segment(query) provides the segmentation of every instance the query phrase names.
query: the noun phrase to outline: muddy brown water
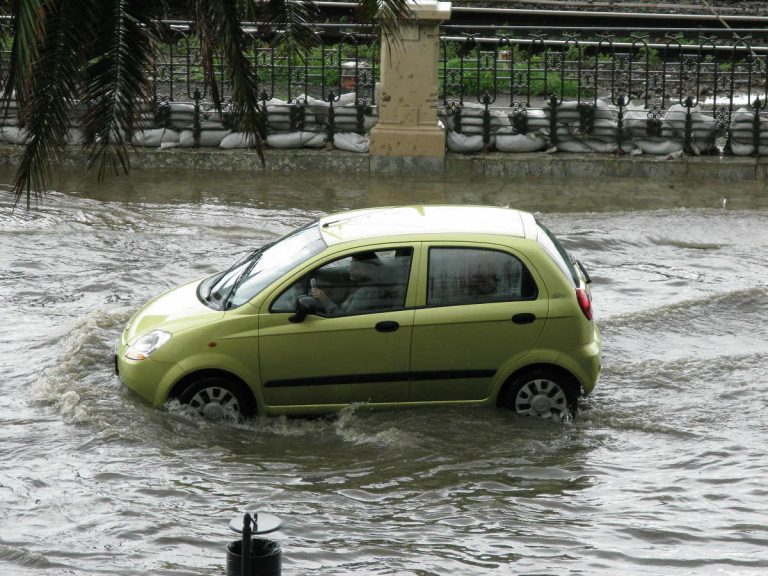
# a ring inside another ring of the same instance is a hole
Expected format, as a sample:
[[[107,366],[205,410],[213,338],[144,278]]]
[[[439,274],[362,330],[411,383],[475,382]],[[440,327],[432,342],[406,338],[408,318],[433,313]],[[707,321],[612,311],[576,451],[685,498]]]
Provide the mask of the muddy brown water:
[[[39,208],[11,211],[10,171],[0,171],[0,434],[0,575],[223,575],[230,518],[249,508],[281,516],[284,575],[507,575],[761,575],[768,572],[768,435],[766,389],[768,350],[768,192],[754,182],[711,185],[644,181],[452,181],[418,178],[146,172],[100,186],[82,173],[61,173]],[[165,288],[216,271],[246,251],[324,213],[349,208],[419,201],[511,205],[535,212],[591,270],[597,319],[604,334],[604,375],[574,423],[552,425],[490,409],[435,409],[374,412],[357,405],[331,420],[264,419],[242,425],[207,423],[177,407],[164,412],[145,405],[121,386],[112,371],[112,343],[134,309]]]

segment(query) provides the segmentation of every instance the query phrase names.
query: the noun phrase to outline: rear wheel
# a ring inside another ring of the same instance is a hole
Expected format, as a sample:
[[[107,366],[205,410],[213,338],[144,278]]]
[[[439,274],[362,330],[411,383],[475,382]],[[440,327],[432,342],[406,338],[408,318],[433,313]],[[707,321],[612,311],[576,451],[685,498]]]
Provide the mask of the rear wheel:
[[[255,404],[250,394],[242,384],[219,376],[208,376],[195,381],[188,385],[179,396],[179,402],[188,405],[205,418],[211,420],[234,419],[241,419],[255,414]]]
[[[541,370],[533,370],[517,377],[509,386],[503,396],[502,405],[520,415],[526,415],[559,422],[566,421],[572,418],[576,411],[578,392],[578,388],[571,378],[553,371]]]

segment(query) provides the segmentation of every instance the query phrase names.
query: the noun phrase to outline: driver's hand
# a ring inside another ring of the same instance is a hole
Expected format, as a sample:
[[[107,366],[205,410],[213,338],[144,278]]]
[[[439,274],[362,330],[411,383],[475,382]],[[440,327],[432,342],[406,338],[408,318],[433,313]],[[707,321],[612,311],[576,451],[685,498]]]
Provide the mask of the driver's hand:
[[[311,288],[310,295],[321,303],[325,303],[328,299],[328,297],[323,290],[316,288]]]

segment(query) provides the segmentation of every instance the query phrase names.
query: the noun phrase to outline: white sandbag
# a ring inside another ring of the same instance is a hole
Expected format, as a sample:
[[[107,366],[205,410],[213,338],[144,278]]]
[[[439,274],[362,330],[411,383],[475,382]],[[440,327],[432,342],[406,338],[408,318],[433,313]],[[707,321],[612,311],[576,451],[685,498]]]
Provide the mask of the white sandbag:
[[[461,118],[460,124],[462,133],[477,134],[481,134],[485,123],[484,117],[485,113],[485,109],[484,105],[472,103],[465,103],[460,110]],[[507,112],[501,109],[490,108],[489,110],[490,118],[490,128],[492,132],[508,127],[512,124],[511,123]],[[457,125],[459,124],[456,120],[457,112],[450,113],[446,112],[440,116],[449,130],[456,130]]]
[[[355,92],[346,92],[348,93],[341,94],[338,98],[334,103],[334,106],[344,106],[350,104],[355,104],[357,96]]]
[[[479,152],[485,148],[482,135],[476,135],[472,136],[459,133],[449,129],[446,136],[446,144],[449,151],[456,152]]]
[[[200,132],[199,147],[218,147],[225,136],[231,133],[231,130],[206,130]],[[183,130],[179,137],[179,146],[188,148],[195,146],[194,135],[194,130]]]
[[[527,134],[507,134],[497,133],[494,139],[496,149],[503,152],[515,152],[520,153],[540,151],[546,147],[547,141],[543,136],[531,133]]]
[[[369,137],[358,134],[354,132],[342,132],[334,134],[333,144],[337,148],[343,150],[352,152],[365,153],[369,152]]]
[[[660,155],[665,155],[677,153],[683,151],[683,143],[679,141],[664,139],[652,139],[650,138],[645,140],[639,139],[634,140],[634,144],[645,154]]]
[[[580,103],[576,101],[570,101],[562,103],[556,107],[556,117],[558,122],[566,122],[578,121],[581,117],[580,107],[587,106],[594,106],[594,116],[596,120],[601,119],[616,120],[618,117],[618,108],[601,100],[597,100],[597,102],[591,101],[583,101]],[[551,108],[547,102],[542,108],[548,118],[551,113]]]
[[[29,138],[29,134],[25,129],[12,126],[0,126],[0,140],[7,143],[21,145],[26,144]]]
[[[587,145],[592,151],[605,154],[613,154],[617,152],[619,148],[618,142],[605,142],[594,139],[587,139],[582,142]],[[621,152],[624,154],[632,154],[637,148],[635,144],[631,141],[622,141],[621,146]]]
[[[232,132],[224,137],[219,144],[219,148],[224,149],[240,149],[249,148],[255,145],[255,136],[249,134],[244,132]]]
[[[334,109],[334,127],[340,132],[354,132],[358,131],[357,112],[357,108],[353,106],[351,107],[345,107]],[[363,117],[363,132],[369,132],[378,122],[378,116],[366,113]]]
[[[595,151],[582,141],[578,139],[572,139],[568,140],[562,140],[557,142],[557,152],[578,153],[591,153]]]
[[[178,130],[182,130],[194,122],[195,118],[195,105],[173,102],[170,105],[170,126]]]
[[[132,143],[134,146],[145,147],[159,147],[164,142],[179,142],[179,133],[173,130],[161,128],[146,130],[135,132],[132,139]]]
[[[304,143],[304,148],[314,148],[316,149],[325,147],[328,140],[328,134],[323,132],[315,133],[313,137]]]
[[[749,156],[754,154],[755,148],[753,144],[748,144],[735,142],[731,141],[731,148],[733,155],[738,156]],[[758,156],[768,156],[768,146],[760,146],[758,150]]]
[[[286,132],[271,134],[267,136],[266,140],[267,146],[274,148],[286,149],[293,148],[301,148],[315,137],[315,133],[306,131],[294,131],[292,132]]]

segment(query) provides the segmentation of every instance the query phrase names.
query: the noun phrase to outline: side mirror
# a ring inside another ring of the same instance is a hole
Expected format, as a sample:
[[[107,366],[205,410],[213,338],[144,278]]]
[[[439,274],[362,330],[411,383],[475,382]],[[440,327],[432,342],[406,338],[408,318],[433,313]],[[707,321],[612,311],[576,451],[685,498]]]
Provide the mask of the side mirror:
[[[317,301],[311,296],[304,295],[297,298],[296,305],[296,312],[288,318],[291,323],[298,323],[303,322],[308,315],[316,313],[318,308]]]

